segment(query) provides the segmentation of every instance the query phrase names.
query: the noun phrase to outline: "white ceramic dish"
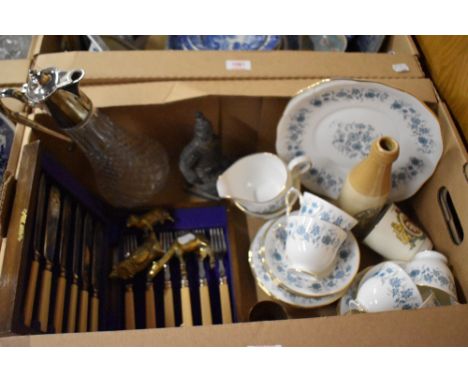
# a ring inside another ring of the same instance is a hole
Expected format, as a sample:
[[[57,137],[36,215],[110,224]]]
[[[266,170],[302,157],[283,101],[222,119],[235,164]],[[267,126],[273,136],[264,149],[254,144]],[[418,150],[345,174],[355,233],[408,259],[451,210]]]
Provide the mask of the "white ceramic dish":
[[[275,283],[266,269],[261,252],[263,248],[266,231],[275,220],[267,222],[261,227],[252,241],[249,253],[249,263],[255,278],[260,288],[269,296],[292,306],[304,308],[315,308],[331,304],[337,300],[342,296],[343,292],[338,293],[322,297],[306,297],[295,294],[283,288]]]
[[[275,283],[289,290],[293,293],[308,297],[315,297],[324,296],[341,292],[351,283],[359,268],[360,254],[358,245],[352,233],[348,233],[346,239],[337,251],[337,260],[329,275],[321,278],[315,277],[309,274],[292,269],[288,269],[290,264],[285,250],[287,237],[286,228],[286,217],[282,217],[277,220],[266,233],[265,238],[264,250],[262,253],[266,270]]]
[[[367,156],[372,141],[379,136],[390,136],[400,143],[400,155],[392,168],[392,189],[389,197],[390,201],[400,201],[411,197],[433,173],[441,156],[443,147],[440,126],[436,117],[425,105],[412,95],[378,83],[361,81],[343,80],[326,80],[302,91],[289,102],[278,125],[277,132],[276,151],[285,162],[299,155],[308,155],[312,160],[313,168],[302,176],[302,184],[313,192],[335,199],[339,196],[342,185],[350,169]]]

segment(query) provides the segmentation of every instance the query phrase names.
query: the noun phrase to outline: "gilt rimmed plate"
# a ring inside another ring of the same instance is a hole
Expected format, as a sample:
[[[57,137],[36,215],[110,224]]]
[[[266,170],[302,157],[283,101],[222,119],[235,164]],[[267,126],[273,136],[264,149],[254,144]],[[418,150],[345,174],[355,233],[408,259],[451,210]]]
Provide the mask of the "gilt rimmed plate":
[[[249,50],[253,51],[258,50],[273,50],[277,48],[281,40],[279,35],[199,35],[188,35],[184,36],[179,36],[182,48],[186,50]]]
[[[249,253],[249,262],[251,269],[259,287],[268,295],[273,298],[293,306],[304,308],[315,308],[331,304],[340,298],[343,294],[343,292],[321,297],[307,297],[294,294],[278,285],[274,282],[265,268],[264,262],[262,260],[261,251],[263,250],[265,233],[270,226],[275,220],[267,222],[261,227],[252,241]]]
[[[439,123],[434,114],[421,102],[410,94],[378,83],[347,80],[326,80],[302,91],[289,102],[278,125],[277,132],[276,150],[280,157],[287,162],[298,155],[308,155],[312,160],[313,168],[301,177],[303,185],[315,193],[334,199],[338,197],[349,170],[367,156],[373,140],[384,135],[392,136],[400,145],[400,155],[392,167],[392,189],[389,196],[390,201],[399,201],[412,197],[433,173],[442,154],[443,146]]]
[[[265,263],[265,267],[274,282],[296,294],[308,297],[318,297],[338,293],[344,290],[353,280],[359,269],[360,253],[358,244],[353,234],[349,232],[347,237],[338,250],[337,255],[337,260],[334,268],[329,275],[321,278],[317,278],[309,274],[288,268],[288,258],[285,252],[287,235],[286,227],[287,223],[287,217],[283,216],[276,221],[267,232],[265,236],[265,240],[264,249],[261,253]]]

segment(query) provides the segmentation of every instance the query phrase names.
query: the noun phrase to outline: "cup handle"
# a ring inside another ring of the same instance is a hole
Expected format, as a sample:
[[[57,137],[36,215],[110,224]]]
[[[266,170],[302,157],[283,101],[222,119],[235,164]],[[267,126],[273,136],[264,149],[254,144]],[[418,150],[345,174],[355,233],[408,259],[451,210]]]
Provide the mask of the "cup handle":
[[[350,300],[349,302],[349,306],[351,310],[357,311],[363,313],[367,312],[366,311],[365,309],[358,301],[354,300]]]
[[[291,187],[287,192],[285,196],[286,211],[286,215],[289,216],[293,207],[297,200],[299,198],[302,204],[302,196],[299,190],[293,187]]]
[[[304,155],[303,155],[293,158],[288,164],[288,169],[293,175],[297,174],[298,175],[304,174],[306,172],[312,167],[312,163],[309,157]]]

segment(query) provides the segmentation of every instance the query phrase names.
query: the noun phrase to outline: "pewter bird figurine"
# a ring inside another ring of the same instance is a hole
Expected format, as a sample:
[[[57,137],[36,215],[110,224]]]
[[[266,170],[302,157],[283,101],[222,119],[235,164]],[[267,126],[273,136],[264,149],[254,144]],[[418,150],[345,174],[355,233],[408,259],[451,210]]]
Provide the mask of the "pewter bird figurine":
[[[194,129],[194,135],[191,141],[182,151],[179,161],[179,168],[183,175],[187,183],[187,190],[196,195],[205,198],[219,200],[216,188],[216,182],[218,177],[231,163],[223,156],[219,137],[214,133],[211,122],[200,112],[197,111]]]

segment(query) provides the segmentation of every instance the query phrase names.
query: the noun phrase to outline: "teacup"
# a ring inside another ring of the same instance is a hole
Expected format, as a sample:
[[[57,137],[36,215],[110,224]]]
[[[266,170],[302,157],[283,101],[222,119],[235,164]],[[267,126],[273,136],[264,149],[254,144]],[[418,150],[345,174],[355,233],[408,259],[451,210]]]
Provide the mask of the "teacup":
[[[319,219],[335,225],[346,231],[351,230],[357,223],[356,219],[344,211],[323,199],[311,193],[307,192],[301,194],[299,190],[292,188],[286,193],[286,202],[287,214],[289,215],[295,202],[299,197],[300,203],[299,215],[317,217]]]
[[[412,261],[403,266],[415,284],[421,287],[429,287],[433,289],[439,301],[444,305],[451,305],[450,298],[457,300],[457,296],[455,284],[453,275],[447,264],[447,258],[439,252],[426,250],[417,254]]]
[[[347,232],[335,225],[309,216],[299,216],[289,216],[287,226],[286,253],[290,265],[290,269],[310,274],[316,277],[321,277],[325,276],[331,272],[336,261],[337,257],[337,251],[347,236]]]
[[[293,158],[287,165],[277,156],[268,152],[249,155],[238,160],[219,176],[217,182],[217,190],[220,197],[224,198],[233,199],[236,205],[242,210],[248,214],[261,215],[268,215],[285,209],[285,196],[289,189],[294,186],[296,179],[302,174],[309,170],[311,166],[311,160],[306,156],[300,156]]]
[[[371,268],[361,281],[357,294],[355,299],[348,302],[351,309],[363,312],[380,312],[394,310],[398,310],[417,309],[422,305],[423,301],[420,293],[417,287],[405,271],[405,270],[395,263],[387,261],[379,264],[375,267]]]
[[[370,232],[364,238],[363,243],[373,250],[387,259],[392,260],[409,261],[420,251],[432,249],[433,245],[432,242],[422,230],[415,224],[394,204],[389,204],[377,217]]]

